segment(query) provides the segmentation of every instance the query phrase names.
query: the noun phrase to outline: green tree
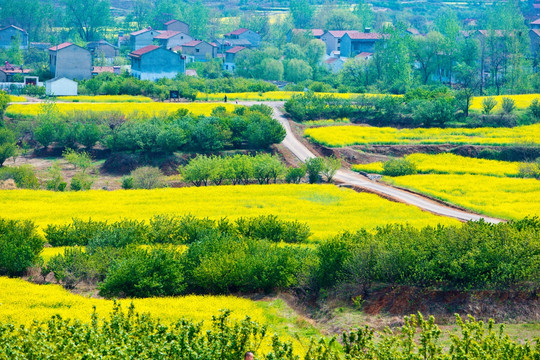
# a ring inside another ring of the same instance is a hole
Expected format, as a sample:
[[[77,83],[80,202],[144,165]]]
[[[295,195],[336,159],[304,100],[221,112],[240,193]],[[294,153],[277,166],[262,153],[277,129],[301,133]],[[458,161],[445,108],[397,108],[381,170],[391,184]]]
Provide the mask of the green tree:
[[[97,37],[99,29],[110,24],[110,4],[108,0],[83,1],[77,0],[63,0],[68,16],[69,21],[74,28],[76,28],[81,38],[85,41],[95,40]]]
[[[297,28],[307,29],[311,26],[311,22],[314,14],[315,9],[311,4],[309,0],[290,0],[289,3],[290,12],[295,26]]]
[[[330,157],[325,157],[323,167],[321,171],[322,175],[326,177],[327,181],[327,182],[331,182],[333,178],[337,172],[341,167],[341,160],[337,158],[334,156]]]
[[[420,71],[423,84],[427,84],[430,77],[437,69],[437,58],[442,50],[444,38],[440,33],[431,31],[425,36],[418,36],[413,39],[411,49],[412,55],[419,66],[419,71]]]
[[[305,165],[306,170],[308,175],[308,180],[310,184],[313,184],[318,182],[321,174],[324,169],[325,163],[324,165],[324,160],[321,158],[316,157],[314,158],[310,158],[306,160]]]
[[[311,79],[313,75],[313,70],[309,64],[309,63],[303,60],[299,59],[293,59],[288,61],[286,65],[285,72],[285,77],[287,81],[296,82],[296,83],[301,82],[305,80]]]
[[[263,72],[262,78],[266,80],[282,80],[283,78],[284,68],[282,62],[278,60],[272,59],[266,59],[262,62]]]
[[[4,162],[9,158],[15,155],[17,148],[15,142],[15,136],[13,132],[6,128],[0,128],[0,167],[2,167]]]
[[[249,147],[256,149],[268,149],[271,145],[281,143],[285,137],[286,133],[285,129],[281,125],[278,121],[268,116],[254,114],[250,116],[249,123],[244,133],[244,136],[247,140]]]

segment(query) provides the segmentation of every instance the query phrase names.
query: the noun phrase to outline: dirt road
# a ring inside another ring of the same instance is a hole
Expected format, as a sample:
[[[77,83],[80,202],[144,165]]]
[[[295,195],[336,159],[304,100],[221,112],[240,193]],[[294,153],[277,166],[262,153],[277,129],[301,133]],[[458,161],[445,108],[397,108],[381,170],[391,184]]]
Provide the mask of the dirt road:
[[[492,218],[463,211],[441,204],[430,199],[410,192],[372,181],[361,175],[352,171],[343,168],[337,172],[334,179],[338,182],[348,186],[360,188],[394,200],[416,206],[422,209],[433,213],[439,215],[455,218],[462,221],[467,221],[471,220],[476,221],[483,218],[486,222],[493,223],[498,223],[503,220]],[[316,156],[294,136],[289,123],[282,110],[283,102],[263,102],[273,108],[275,118],[283,125],[287,132],[287,134],[282,144],[292,152],[297,158],[303,162]]]

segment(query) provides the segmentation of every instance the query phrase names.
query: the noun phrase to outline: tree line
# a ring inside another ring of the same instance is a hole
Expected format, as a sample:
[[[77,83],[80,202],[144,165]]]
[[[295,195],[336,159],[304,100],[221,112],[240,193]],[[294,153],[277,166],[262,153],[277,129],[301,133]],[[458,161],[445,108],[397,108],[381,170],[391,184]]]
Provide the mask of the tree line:
[[[369,232],[363,229],[355,233],[345,233],[309,246],[287,245],[286,243],[304,243],[310,236],[308,225],[293,221],[285,221],[272,216],[239,219],[234,222],[224,219],[217,221],[186,216],[182,217],[154,216],[147,225],[144,221],[124,220],[113,223],[75,220],[72,224],[50,225],[44,230],[45,238],[38,234],[31,221],[1,220],[0,225],[0,273],[14,276],[20,274],[28,267],[37,263],[45,240],[54,246],[79,245],[87,248],[74,247],[52,258],[43,269],[44,273],[54,272],[57,279],[68,288],[82,281],[98,284],[103,296],[124,296],[137,297],[177,295],[187,293],[210,294],[225,294],[239,292],[266,292],[289,289],[315,299],[327,290],[346,288],[356,295],[367,296],[378,284],[399,285],[442,290],[478,290],[509,289],[534,292],[539,287],[540,221],[536,217],[494,225],[483,222],[471,222],[458,226],[440,226],[418,229],[405,225],[388,225]],[[152,286],[143,286],[151,279]],[[139,245],[152,245],[143,249]]]

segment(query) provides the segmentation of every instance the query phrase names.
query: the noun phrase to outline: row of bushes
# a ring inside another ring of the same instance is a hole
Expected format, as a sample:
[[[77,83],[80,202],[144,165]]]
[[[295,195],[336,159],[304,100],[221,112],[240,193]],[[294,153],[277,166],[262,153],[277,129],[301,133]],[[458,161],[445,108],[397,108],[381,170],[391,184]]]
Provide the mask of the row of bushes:
[[[178,169],[182,173],[184,181],[199,186],[206,186],[210,183],[217,185],[224,183],[237,184],[248,184],[256,180],[259,184],[268,184],[283,179],[288,183],[300,183],[307,173],[309,183],[316,183],[320,181],[323,175],[329,183],[341,165],[340,160],[334,157],[309,159],[301,166],[288,168],[282,164],[279,157],[268,154],[259,154],[255,156],[237,155],[230,157],[223,157],[198,155],[186,165]]]
[[[156,153],[171,153],[175,151],[214,151],[226,148],[239,148],[244,147],[264,149],[275,143],[281,142],[285,136],[285,131],[278,121],[270,116],[271,112],[266,105],[255,105],[250,108],[238,107],[231,113],[226,111],[224,107],[214,108],[211,116],[203,116],[193,117],[183,110],[167,117],[153,117],[149,119],[134,119],[127,121],[124,116],[113,113],[103,113],[99,114],[88,112],[71,113],[63,116],[55,114],[39,116],[33,130],[34,137],[44,148],[54,142],[61,146],[75,148],[80,145],[91,149],[97,142],[113,151],[122,151]]]
[[[154,247],[146,250],[132,246],[118,247],[113,244],[137,243],[109,236],[93,237],[85,251],[76,248],[54,258],[47,265],[47,271],[51,271],[68,286],[82,280],[99,282],[103,296],[130,296],[175,295],[181,293],[218,293],[272,291],[279,289],[298,289],[302,293],[316,298],[322,289],[345,287],[363,295],[368,294],[375,284],[402,285],[451,290],[490,289],[516,289],[537,291],[540,285],[540,219],[527,219],[505,224],[491,225],[483,222],[469,223],[462,226],[414,228],[407,226],[389,225],[372,233],[362,230],[354,234],[345,233],[313,247],[281,246],[265,235],[258,234],[258,227],[246,222],[243,231],[204,231],[204,227],[191,229],[194,233],[193,240],[183,253],[177,248]],[[147,282],[152,282],[157,290],[148,289]],[[172,282],[176,284],[174,289],[167,286]],[[184,239],[174,243],[190,243]],[[171,274],[179,275],[173,282]],[[166,236],[175,232],[167,231]]]
[[[126,220],[108,225],[102,222],[76,220],[73,224],[48,227],[45,231],[47,241],[55,245],[86,245],[86,249],[74,248],[50,260],[46,270],[51,271],[68,286],[82,280],[101,282],[102,294],[108,296],[132,296],[173,295],[180,293],[217,293],[270,291],[288,288],[303,289],[302,293],[317,295],[321,289],[329,289],[345,285],[367,294],[376,283],[460,290],[479,289],[519,289],[537,291],[540,286],[540,218],[528,218],[518,221],[493,225],[482,222],[470,222],[461,226],[414,228],[407,226],[391,225],[378,229],[373,233],[362,230],[354,234],[346,233],[312,247],[281,245],[276,241],[304,242],[310,234],[306,224],[282,221],[272,216],[238,220],[234,223],[224,220],[214,221],[187,216],[182,218],[154,217],[149,224]],[[0,224],[0,274],[17,275],[36,262],[43,245],[43,239],[37,235],[33,223],[3,220]],[[188,244],[187,249],[169,244]],[[141,248],[140,244],[154,244],[150,247]]]
[[[119,75],[108,73],[103,73],[91,79],[81,81],[79,85],[79,92],[84,95],[140,95],[153,97],[162,100],[169,99],[169,90],[178,90],[181,97],[195,100],[197,92],[210,93],[253,92],[258,92],[277,91],[278,89],[276,85],[260,80],[250,79],[235,77],[228,77],[213,79],[209,79],[198,77],[184,76],[180,75],[175,79],[160,79],[156,81],[143,80],[139,80],[130,76],[126,73]]]
[[[375,126],[440,127],[460,122],[470,127],[511,127],[519,125],[537,123],[540,119],[540,106],[539,102],[533,102],[527,110],[518,117],[512,114],[513,110],[501,114],[489,115],[491,109],[483,114],[469,114],[467,103],[457,95],[449,92],[438,93],[435,97],[429,97],[407,96],[403,97],[391,96],[366,96],[362,95],[351,99],[338,98],[333,95],[320,96],[314,93],[310,92],[303,94],[295,95],[285,103],[285,111],[296,121],[303,121],[323,119],[349,118],[354,122],[368,123]]]
[[[225,218],[218,221],[207,219],[200,219],[190,215],[178,216],[156,215],[147,222],[134,220],[122,220],[112,223],[101,221],[73,219],[72,223],[61,225],[48,225],[44,231],[46,241],[53,246],[123,247],[133,244],[141,245],[146,244],[170,244],[177,245],[194,243],[208,237],[218,237],[222,235],[235,235],[257,239],[264,239],[274,242],[302,243],[306,241],[310,235],[309,225],[295,221],[283,221],[272,215],[237,219],[233,222]]]
[[[275,333],[271,338],[267,326],[255,322],[247,316],[243,321],[231,321],[231,311],[225,310],[212,317],[211,324],[206,326],[187,320],[181,320],[173,324],[168,324],[148,314],[138,314],[132,305],[126,313],[117,304],[107,318],[94,313],[89,321],[76,321],[55,316],[48,321],[27,326],[18,326],[11,324],[0,324],[0,331],[3,335],[3,340],[0,344],[0,352],[10,359],[51,358],[86,358],[90,354],[97,358],[120,357],[134,357],[144,359],[176,359],[235,360],[242,359],[248,351],[253,353],[256,359],[267,360],[299,360],[298,349],[294,349],[292,343],[281,339]],[[394,332],[388,331],[378,332],[367,326],[342,334],[342,345],[334,339],[312,339],[302,351],[302,359],[354,360],[367,359],[430,359],[434,360],[455,359],[481,360],[486,358],[486,352],[491,358],[508,360],[537,359],[540,355],[540,344],[516,341],[503,332],[503,326],[497,327],[491,319],[487,324],[470,317],[466,321],[456,315],[457,333],[450,335],[452,346],[445,346],[442,330],[436,325],[433,317],[426,319],[420,314],[404,318],[404,325]],[[270,345],[269,349],[262,351],[262,343]],[[65,345],[66,339],[70,339],[69,346]]]

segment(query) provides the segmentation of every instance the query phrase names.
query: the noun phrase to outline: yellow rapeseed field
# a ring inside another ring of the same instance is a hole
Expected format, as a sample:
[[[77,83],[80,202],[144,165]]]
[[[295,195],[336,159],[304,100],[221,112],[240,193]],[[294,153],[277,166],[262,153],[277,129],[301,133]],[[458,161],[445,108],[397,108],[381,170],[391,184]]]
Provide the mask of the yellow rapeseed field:
[[[11,102],[26,102],[27,100],[26,98],[22,96],[10,95],[9,94],[10,99],[8,100]]]
[[[492,110],[496,112],[501,110],[502,98],[507,97],[512,99],[515,101],[515,105],[517,109],[524,109],[528,107],[534,99],[538,99],[540,102],[540,94],[524,94],[520,95],[512,95],[492,96],[497,102],[497,106]],[[472,100],[470,110],[481,111],[483,110],[482,102],[487,97],[474,97]]]
[[[53,315],[58,314],[65,318],[79,319],[85,322],[89,322],[93,305],[101,316],[107,316],[113,306],[113,300],[89,298],[73,294],[58,285],[38,285],[27,282],[21,279],[11,279],[4,277],[0,277],[0,322],[7,323],[24,324],[28,325],[34,320],[40,321],[49,319]],[[235,320],[243,319],[247,314],[258,322],[265,323],[267,319],[262,308],[251,300],[230,296],[193,296],[135,299],[128,299],[120,301],[125,311],[133,301],[137,312],[149,313],[167,322],[173,322],[182,318],[186,318],[196,321],[210,321],[212,315],[217,315],[221,309],[227,308],[233,311],[232,315]]]
[[[283,185],[218,186],[167,189],[116,191],[58,192],[27,190],[0,191],[0,217],[16,219],[31,219],[39,226],[67,223],[73,218],[101,220],[117,220],[123,218],[146,220],[157,214],[191,214],[198,217],[208,217],[213,219],[247,217],[272,214],[287,220],[296,220],[307,223],[311,229],[315,240],[335,235],[343,231],[355,231],[363,227],[371,229],[390,223],[407,223],[417,227],[439,224],[457,224],[455,220],[430,214],[415,207],[389,201],[373,194],[361,193],[331,185]]]
[[[180,109],[186,109],[196,115],[210,115],[213,109],[218,106],[224,106],[230,111],[234,110],[234,104],[214,103],[162,103],[158,102],[148,103],[135,103],[57,103],[56,106],[61,113],[68,113],[74,111],[116,112],[120,112],[128,116],[135,114],[144,114],[149,116],[172,113]],[[14,104],[9,106],[6,110],[6,116],[13,117],[35,117],[39,113],[41,104]]]
[[[77,96],[64,96],[57,98],[58,101],[63,102],[78,102],[85,103],[83,102],[98,103],[102,103],[133,102],[144,103],[153,102],[153,99],[143,96],[117,95],[108,95],[86,96],[81,95]]]
[[[478,175],[443,175],[428,174],[424,175],[413,175],[384,179],[397,185],[430,195],[440,199],[483,214],[506,219],[520,219],[526,216],[540,216],[540,181],[534,179],[506,178]]]
[[[123,310],[127,311],[132,302],[137,313],[148,313],[159,319],[165,324],[173,323],[181,319],[186,319],[198,322],[203,321],[206,328],[210,326],[212,315],[220,315],[220,310],[225,309],[232,310],[231,319],[236,322],[248,316],[254,321],[263,324],[267,324],[269,329],[267,338],[261,347],[260,352],[271,350],[271,336],[276,332],[283,340],[293,342],[295,348],[300,349],[301,345],[309,343],[307,336],[321,334],[309,323],[299,321],[295,315],[284,317],[282,309],[282,301],[253,301],[248,299],[232,296],[204,296],[190,295],[186,296],[119,300]],[[114,304],[113,300],[90,298],[70,293],[59,285],[39,285],[30,283],[23,280],[0,277],[0,323],[11,323],[15,325],[29,325],[34,321],[46,321],[56,314],[65,319],[69,318],[79,320],[83,322],[89,322],[95,305],[98,316],[106,318],[112,310]]]
[[[340,126],[309,128],[305,130],[304,135],[317,143],[333,147],[338,147],[356,145],[381,144],[464,144],[491,145],[507,145],[540,144],[540,124],[529,125],[511,128],[476,128],[472,129],[466,128],[431,128],[399,129],[388,127],[350,126]]]
[[[518,175],[520,162],[511,162],[473,158],[460,156],[449,153],[433,155],[428,154],[416,153],[404,157],[416,165],[418,172],[423,173],[452,174],[471,174],[475,175],[506,176],[514,176]],[[353,170],[383,174],[383,162],[374,162],[376,163],[353,165]]]

